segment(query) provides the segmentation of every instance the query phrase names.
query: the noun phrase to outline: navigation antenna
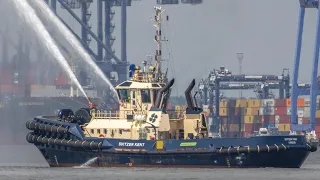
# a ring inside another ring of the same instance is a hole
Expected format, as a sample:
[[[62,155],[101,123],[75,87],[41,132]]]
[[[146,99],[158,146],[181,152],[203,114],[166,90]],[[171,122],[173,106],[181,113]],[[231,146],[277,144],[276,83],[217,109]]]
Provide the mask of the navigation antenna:
[[[162,51],[161,52],[162,46],[161,28],[162,18],[162,13],[166,10],[162,10],[162,8],[161,7],[157,7],[155,6],[154,8],[156,12],[155,18],[154,20],[155,24],[154,25],[157,29],[156,33],[155,40],[157,44],[157,48],[155,58],[156,64],[155,68],[155,72],[156,78],[155,76],[156,81],[162,81],[167,78],[163,77],[162,76],[161,65],[162,57],[161,59]]]

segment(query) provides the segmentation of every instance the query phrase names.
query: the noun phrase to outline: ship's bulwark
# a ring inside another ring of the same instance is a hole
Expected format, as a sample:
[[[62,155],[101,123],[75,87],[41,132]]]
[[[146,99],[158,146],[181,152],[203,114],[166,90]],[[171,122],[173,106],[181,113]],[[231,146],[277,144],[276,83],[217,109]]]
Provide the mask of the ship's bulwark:
[[[90,159],[97,158],[90,166],[112,167],[176,167],[203,168],[236,167],[242,168],[271,167],[299,168],[310,153],[305,143],[305,138],[301,136],[276,136],[272,137],[235,138],[209,139],[187,140],[170,140],[163,142],[167,150],[161,151],[152,150],[155,146],[156,141],[130,140],[122,140],[110,139],[110,143],[114,145],[112,149],[97,151],[90,151],[80,148],[74,151],[73,148],[56,148],[45,145],[38,145],[39,149],[50,166],[54,167],[73,166],[81,165],[89,161]],[[244,146],[249,145],[248,151],[243,151],[239,153],[231,150],[227,153],[226,149],[231,148],[232,144]],[[224,151],[218,150],[224,145]],[[259,147],[258,151],[251,147]],[[145,150],[145,152],[139,151],[136,149]],[[128,152],[129,149],[137,151]],[[273,145],[276,143],[280,146]],[[214,145],[210,148],[207,146]],[[289,143],[297,143],[293,145]],[[120,149],[123,151],[116,151]]]

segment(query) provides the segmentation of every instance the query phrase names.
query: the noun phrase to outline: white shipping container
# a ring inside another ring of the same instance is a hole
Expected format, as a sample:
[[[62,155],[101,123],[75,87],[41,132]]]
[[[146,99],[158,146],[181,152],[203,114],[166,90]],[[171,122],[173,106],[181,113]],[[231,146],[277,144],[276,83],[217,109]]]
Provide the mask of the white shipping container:
[[[304,111],[302,110],[298,110],[297,112],[298,118],[302,118],[304,114]]]
[[[297,107],[297,110],[303,111],[304,109],[304,107]]]
[[[304,112],[304,107],[298,107],[297,109],[297,113],[298,117],[305,117],[303,116]],[[291,115],[292,109],[291,107],[287,107],[287,115]]]
[[[259,115],[274,115],[274,107],[263,107],[259,109]]]
[[[310,115],[310,107],[306,107],[304,108],[303,117],[308,117],[309,119]]]
[[[310,107],[311,100],[309,99],[311,98],[304,98],[304,106],[306,107]],[[320,109],[320,98],[318,95],[316,101],[316,106],[317,108],[315,109]]]
[[[305,98],[304,101],[304,106],[306,107],[310,107],[310,98]]]
[[[303,121],[302,118],[299,117],[298,120],[298,124],[302,124]]]
[[[274,107],[275,104],[275,100],[273,99],[264,99],[262,100],[261,101],[261,107]]]
[[[287,115],[291,115],[291,107],[287,107]]]
[[[276,128],[279,128],[279,124],[277,122],[275,125]]]

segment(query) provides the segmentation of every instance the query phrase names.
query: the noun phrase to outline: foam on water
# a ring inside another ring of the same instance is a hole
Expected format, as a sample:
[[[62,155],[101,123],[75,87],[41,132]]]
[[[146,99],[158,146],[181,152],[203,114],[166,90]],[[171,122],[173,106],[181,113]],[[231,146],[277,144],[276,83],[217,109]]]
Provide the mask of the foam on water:
[[[109,86],[111,90],[115,93],[116,97],[118,97],[115,89],[111,83],[94,61],[82,46],[76,38],[69,30],[58,18],[51,10],[47,4],[43,1],[39,0],[41,1],[33,1],[31,2],[37,5],[37,6],[40,10],[51,23],[55,25],[60,32],[64,37],[66,39],[68,39],[68,41],[74,49],[74,50],[78,51],[80,55],[83,59],[86,64],[93,68],[96,74]]]
[[[70,78],[76,85],[84,95],[87,99],[87,96],[71,69],[71,68],[66,60],[63,56],[52,37],[50,35],[44,26],[39,18],[36,14],[34,10],[27,1],[23,0],[8,0],[12,3],[13,3],[16,8],[16,10],[20,17],[23,18],[28,26],[35,31],[36,35],[38,36],[45,48],[49,49],[48,50],[54,57],[58,62],[60,66],[64,69],[69,76]]]
[[[83,164],[79,166],[73,167],[76,168],[87,168],[92,164],[95,162],[96,162],[97,158],[98,157],[95,157],[88,160],[88,161]]]

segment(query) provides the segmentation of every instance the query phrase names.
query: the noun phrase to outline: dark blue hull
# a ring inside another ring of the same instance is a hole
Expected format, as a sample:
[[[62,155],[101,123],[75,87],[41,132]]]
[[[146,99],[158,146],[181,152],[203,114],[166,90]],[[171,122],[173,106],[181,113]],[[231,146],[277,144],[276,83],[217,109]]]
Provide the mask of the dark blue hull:
[[[200,139],[178,140],[141,140],[119,139],[113,139],[89,137],[85,137],[81,129],[78,124],[56,121],[39,117],[32,121],[27,122],[27,128],[34,131],[27,135],[27,141],[37,146],[50,166],[56,166],[60,167],[67,166],[78,166],[86,163],[91,166],[112,167],[124,166],[127,167],[193,167],[202,168],[235,167],[252,168],[265,167],[288,168],[300,168],[310,152],[316,151],[318,147],[307,142],[306,137],[301,135],[285,136],[259,136],[244,138],[216,138]]]
[[[40,150],[50,166],[55,167],[79,166],[87,162],[91,159],[94,161],[88,165],[90,166],[109,167],[177,167],[200,168],[221,168],[225,167],[242,168],[276,167],[277,168],[299,168],[303,163],[309,154],[309,151],[303,150],[291,150],[279,152],[244,153],[238,154],[221,154],[207,151],[201,152],[186,152],[178,153],[174,152],[158,153],[157,152],[151,153],[105,152],[75,151],[44,148],[40,148]]]

